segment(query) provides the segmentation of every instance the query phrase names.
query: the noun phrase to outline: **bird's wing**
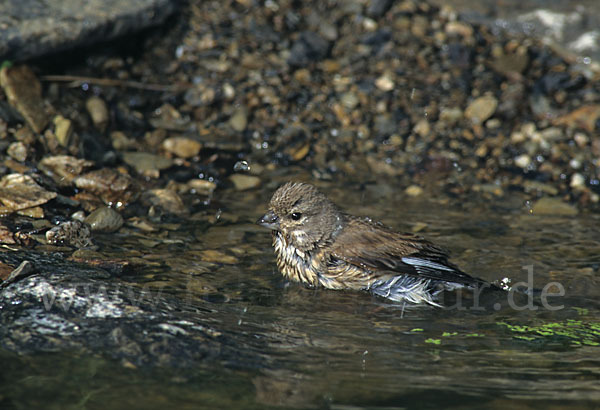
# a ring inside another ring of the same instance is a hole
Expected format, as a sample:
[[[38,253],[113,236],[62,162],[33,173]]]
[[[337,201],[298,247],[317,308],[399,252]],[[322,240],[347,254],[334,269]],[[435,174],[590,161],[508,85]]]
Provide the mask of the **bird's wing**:
[[[419,236],[394,232],[382,226],[357,218],[349,218],[348,224],[336,238],[331,248],[332,264],[347,263],[371,272],[374,280],[387,279],[400,274],[464,285],[471,285],[482,284],[481,280],[470,276],[448,261],[448,255],[445,251]]]

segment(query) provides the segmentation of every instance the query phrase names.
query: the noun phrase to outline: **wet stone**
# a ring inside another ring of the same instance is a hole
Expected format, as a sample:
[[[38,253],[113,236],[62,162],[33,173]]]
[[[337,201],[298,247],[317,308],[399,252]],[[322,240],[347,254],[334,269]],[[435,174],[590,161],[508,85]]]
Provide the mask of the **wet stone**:
[[[71,135],[73,131],[73,126],[72,121],[60,115],[54,116],[53,122],[55,126],[55,135],[58,142],[62,147],[67,147],[69,144]]]
[[[198,155],[202,147],[201,143],[193,139],[185,137],[171,137],[164,140],[162,144],[163,149],[168,152],[178,157],[183,158],[191,158]]]
[[[153,207],[158,207],[165,212],[177,215],[183,215],[189,213],[189,211],[178,194],[172,190],[166,189],[153,189],[143,193],[141,200],[147,205]]]
[[[0,202],[11,210],[20,210],[33,207],[44,204],[58,195],[54,192],[48,191],[39,186],[30,176],[21,174],[10,174],[3,177],[0,181]]]
[[[75,178],[74,183],[76,187],[86,190],[96,195],[101,198],[103,202],[109,205],[114,204],[120,207],[136,200],[139,195],[139,189],[137,183],[129,176],[112,169],[106,168],[89,172]]]
[[[245,107],[241,107],[236,109],[229,121],[230,126],[237,132],[241,132],[245,130],[247,125],[247,111]]]
[[[123,218],[120,213],[109,207],[100,207],[85,218],[84,222],[89,225],[92,231],[105,232],[114,232],[119,230],[124,223]]]
[[[173,160],[162,156],[144,152],[122,152],[123,161],[135,169],[141,175],[157,178],[160,176],[160,171],[170,168],[173,164]]]
[[[409,196],[414,197],[422,195],[424,189],[416,185],[411,185],[405,189],[405,193]]]
[[[109,113],[108,108],[105,101],[98,97],[94,96],[89,98],[86,102],[86,108],[91,118],[93,123],[96,128],[102,131],[106,128],[109,120]]]
[[[0,83],[10,103],[24,118],[32,129],[38,133],[42,132],[45,128],[49,121],[43,104],[41,84],[31,69],[28,66],[22,65],[20,66],[4,67],[0,72]]]
[[[261,182],[260,178],[255,176],[250,175],[238,174],[234,174],[229,177],[229,180],[233,183],[236,190],[241,191],[252,189],[260,186]]]
[[[80,175],[85,169],[92,167],[94,162],[66,155],[59,155],[57,156],[49,156],[42,159],[38,164],[38,168],[47,176],[53,179],[59,186],[70,186],[72,183],[74,178]]]
[[[484,96],[476,99],[472,101],[466,109],[464,114],[466,118],[470,119],[473,123],[477,124],[481,124],[493,115],[497,107],[498,102],[496,98],[492,96]]]
[[[544,197],[535,202],[532,208],[532,213],[535,215],[556,215],[569,216],[576,215],[578,212],[577,208],[556,198]]]
[[[198,252],[202,261],[207,262],[215,263],[232,264],[238,264],[239,260],[235,256],[229,255],[220,251],[216,250],[204,250]]]
[[[14,142],[8,147],[7,152],[8,155],[17,161],[22,162],[24,162],[27,158],[27,147],[21,142]]]
[[[300,33],[300,34],[292,46],[289,57],[287,61],[290,66],[295,67],[304,67],[312,63],[317,62],[325,58],[329,52],[330,47],[329,42],[316,33],[308,31]]]
[[[62,223],[46,232],[46,238],[49,243],[55,245],[63,245],[72,246],[78,248],[85,248],[93,245],[90,226],[87,224],[76,220],[74,221],[69,221]]]

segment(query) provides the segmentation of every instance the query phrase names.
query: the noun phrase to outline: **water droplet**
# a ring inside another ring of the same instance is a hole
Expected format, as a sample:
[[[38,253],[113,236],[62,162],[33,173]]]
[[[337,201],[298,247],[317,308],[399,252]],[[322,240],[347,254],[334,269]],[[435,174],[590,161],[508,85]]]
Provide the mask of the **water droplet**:
[[[233,169],[235,172],[245,171],[249,171],[250,169],[250,167],[247,161],[243,160],[239,161],[237,161],[234,166]]]

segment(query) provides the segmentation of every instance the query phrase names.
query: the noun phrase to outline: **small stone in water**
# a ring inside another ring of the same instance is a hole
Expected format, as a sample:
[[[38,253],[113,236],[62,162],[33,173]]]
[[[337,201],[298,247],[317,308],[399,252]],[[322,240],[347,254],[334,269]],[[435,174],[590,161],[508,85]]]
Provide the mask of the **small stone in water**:
[[[109,112],[105,102],[100,98],[95,96],[91,96],[86,102],[86,108],[95,126],[100,130],[104,130],[109,120]]]
[[[123,219],[121,215],[113,209],[108,207],[100,207],[94,211],[83,221],[90,226],[92,231],[107,232],[114,232],[120,229],[123,224]]]
[[[578,173],[576,173],[572,175],[570,183],[570,187],[574,189],[581,189],[585,187],[585,178],[582,174]]]
[[[524,169],[528,168],[531,163],[531,158],[530,156],[526,154],[522,154],[515,158],[515,164],[519,167]]]
[[[420,187],[416,185],[410,185],[410,186],[406,188],[405,193],[410,196],[413,197],[419,196],[423,193],[423,189]]]
[[[201,143],[193,139],[185,137],[171,137],[163,141],[162,146],[164,150],[173,154],[181,158],[191,158],[198,155],[202,147]]]
[[[473,123],[477,124],[481,124],[493,115],[497,107],[498,103],[497,99],[492,96],[482,96],[472,101],[466,109],[464,114],[466,118],[470,119]]]
[[[200,256],[203,261],[207,262],[227,264],[237,264],[239,261],[235,256],[229,255],[217,250],[204,250],[200,252]]]
[[[236,190],[241,191],[251,189],[260,186],[261,182],[260,178],[255,176],[240,174],[234,174],[229,177],[230,181],[234,184]]]
[[[556,198],[543,197],[534,204],[532,208],[532,213],[539,215],[562,215],[567,216],[576,215],[578,212],[577,208]]]
[[[7,150],[7,154],[11,157],[17,161],[22,162],[24,162],[27,158],[27,148],[24,143],[19,141],[20,142],[15,142],[11,144],[10,145]]]

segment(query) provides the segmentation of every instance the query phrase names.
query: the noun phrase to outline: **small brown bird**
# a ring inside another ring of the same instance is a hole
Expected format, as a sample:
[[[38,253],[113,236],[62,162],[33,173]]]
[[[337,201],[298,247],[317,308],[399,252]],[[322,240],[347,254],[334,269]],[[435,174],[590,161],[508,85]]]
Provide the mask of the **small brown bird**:
[[[259,219],[256,223],[272,230],[273,242],[279,270],[287,279],[314,287],[320,286],[331,289],[367,290],[376,295],[398,302],[425,303],[437,306],[436,297],[443,289],[472,288],[491,285],[465,273],[448,261],[448,253],[426,240],[416,235],[396,232],[370,219],[353,216],[343,212],[323,194],[310,184],[294,182],[288,182],[276,190],[269,204],[268,212]]]

